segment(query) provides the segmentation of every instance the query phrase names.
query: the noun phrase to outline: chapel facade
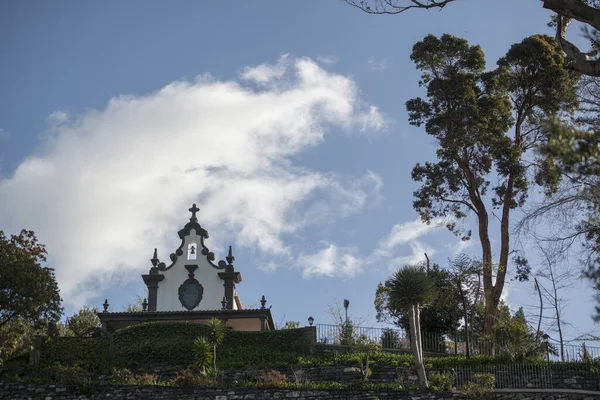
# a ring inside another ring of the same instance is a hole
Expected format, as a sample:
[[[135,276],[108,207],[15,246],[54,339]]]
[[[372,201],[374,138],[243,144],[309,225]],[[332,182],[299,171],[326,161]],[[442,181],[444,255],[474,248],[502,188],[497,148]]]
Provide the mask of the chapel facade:
[[[169,257],[171,263],[162,262],[158,257],[158,252],[155,247],[148,274],[141,275],[148,290],[148,296],[144,300],[141,312],[109,312],[108,299],[104,303],[104,311],[99,313],[103,328],[110,332],[128,326],[145,322],[164,321],[182,321],[203,322],[213,317],[223,320],[228,329],[247,331],[260,331],[273,330],[274,326],[270,308],[265,307],[266,302],[264,294],[261,300],[261,309],[245,309],[236,292],[236,286],[242,282],[242,276],[234,267],[234,259],[231,246],[225,259],[215,264],[215,256],[204,243],[209,237],[208,232],[199,223],[196,215],[199,210],[195,203],[188,211],[192,214],[187,224],[177,233],[182,243]]]

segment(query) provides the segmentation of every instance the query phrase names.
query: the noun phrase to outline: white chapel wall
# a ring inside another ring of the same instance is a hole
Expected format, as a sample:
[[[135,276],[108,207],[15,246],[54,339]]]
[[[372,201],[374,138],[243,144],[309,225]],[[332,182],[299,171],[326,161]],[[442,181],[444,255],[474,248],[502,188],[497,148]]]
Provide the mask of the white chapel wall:
[[[184,265],[197,265],[198,267],[194,272],[194,277],[202,286],[204,290],[202,298],[199,304],[194,310],[220,310],[222,306],[221,302],[224,295],[224,291],[223,280],[218,277],[218,273],[223,271],[212,267],[206,257],[201,254],[202,247],[199,234],[198,236],[193,228],[189,235],[184,238],[185,242],[182,248],[183,254],[177,258],[176,263],[169,269],[160,273],[166,277],[158,284],[157,301],[157,311],[188,311],[180,302],[178,292],[179,288],[184,281],[188,279],[188,271]],[[195,254],[195,259],[188,259],[189,253],[189,244],[196,243]]]

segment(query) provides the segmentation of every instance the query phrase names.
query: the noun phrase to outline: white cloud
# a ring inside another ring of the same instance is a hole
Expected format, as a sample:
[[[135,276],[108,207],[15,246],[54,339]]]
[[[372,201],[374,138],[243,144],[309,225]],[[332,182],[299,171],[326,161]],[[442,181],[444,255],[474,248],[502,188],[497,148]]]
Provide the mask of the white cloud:
[[[317,172],[293,163],[292,156],[321,143],[332,127],[370,132],[381,128],[384,119],[375,109],[362,105],[355,83],[347,77],[326,71],[310,59],[282,56],[275,66],[266,64],[245,69],[241,79],[260,83],[260,91],[236,81],[216,81],[206,74],[193,82],[176,81],[147,96],[122,96],[111,99],[105,109],[88,111],[78,118],[67,118],[66,114],[55,113],[51,121],[59,121],[38,151],[23,161],[10,178],[0,181],[0,223],[7,232],[15,232],[23,228],[34,229],[41,242],[47,245],[65,301],[71,305],[97,294],[116,276],[139,279],[140,268],[145,272],[153,247],[159,247],[161,259],[172,251],[176,232],[186,220],[188,208],[193,201],[199,203],[201,221],[212,235],[208,244],[212,249],[232,242],[253,247],[264,253],[288,257],[293,250],[285,242],[285,234],[297,234],[300,228],[317,221],[304,219],[299,207],[320,215],[345,216],[364,207],[381,186],[381,179],[369,171],[362,179]],[[346,253],[329,271],[349,276],[358,270],[355,257]],[[306,268],[308,275],[319,275],[316,269]],[[312,259],[304,256],[305,264]]]
[[[316,59],[321,63],[327,66],[333,65],[337,63],[338,61],[338,57],[333,55],[327,55],[323,56],[317,56]]]
[[[431,257],[437,252],[433,248],[420,242],[415,240],[409,243],[411,254],[404,256],[396,257],[391,260],[389,264],[390,270],[396,270],[403,267],[407,265],[413,265],[421,263],[426,261],[425,252],[431,260]]]
[[[48,121],[50,125],[59,125],[64,123],[68,121],[68,114],[65,112],[61,110],[57,110],[52,113],[48,116]]]
[[[386,70],[388,65],[387,60],[383,59],[377,59],[374,57],[370,57],[367,64],[368,64],[369,69],[374,72],[382,72]]]
[[[0,140],[5,140],[9,138],[8,131],[7,133],[4,129],[0,128]]]
[[[438,228],[441,221],[441,219],[435,219],[429,224],[423,223],[419,218],[413,221],[405,222],[393,226],[390,232],[387,236],[380,240],[374,253],[374,257],[391,257],[398,246],[411,243],[420,237],[425,235]]]
[[[334,244],[328,244],[327,242],[325,247],[319,251],[313,254],[303,254],[299,256],[296,265],[303,270],[303,278],[309,278],[315,276],[340,277],[348,278],[353,277],[357,274],[362,272],[362,261],[356,256],[357,252],[357,248],[339,247]]]
[[[264,84],[271,82],[284,76],[290,64],[291,60],[289,54],[282,54],[275,65],[267,63],[252,67],[246,67],[241,75],[242,80],[254,81],[259,84]]]

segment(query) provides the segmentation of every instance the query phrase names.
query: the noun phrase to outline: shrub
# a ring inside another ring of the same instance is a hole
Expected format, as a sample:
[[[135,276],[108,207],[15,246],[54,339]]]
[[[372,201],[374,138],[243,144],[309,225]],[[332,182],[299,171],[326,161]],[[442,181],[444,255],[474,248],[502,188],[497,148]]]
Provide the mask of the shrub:
[[[206,379],[202,375],[195,371],[189,370],[184,370],[180,372],[170,381],[172,385],[177,386],[202,386],[208,383]]]
[[[429,373],[429,382],[433,390],[442,391],[451,391],[453,388],[454,379],[454,375],[447,372],[441,373],[435,372]]]
[[[144,373],[142,374],[138,374],[134,375],[133,384],[136,385],[156,385],[157,383],[158,378],[157,376],[153,374]]]
[[[45,368],[43,372],[50,376],[50,379],[56,382],[67,385],[76,385],[77,391],[84,395],[91,395],[94,390],[94,386],[92,382],[90,373],[79,365],[68,366],[64,366],[56,362],[53,366]]]
[[[45,372],[49,375],[51,380],[64,384],[71,385],[89,385],[91,382],[91,374],[85,369],[78,365],[67,366],[57,363],[52,366],[45,369]]]
[[[193,349],[195,356],[195,367],[203,371],[205,371],[210,367],[213,360],[213,351],[212,346],[204,336],[200,336],[194,339],[193,345]]]
[[[284,374],[279,371],[275,370],[264,372],[258,377],[259,382],[266,386],[271,387],[278,387],[287,382],[287,378]]]
[[[493,391],[495,387],[495,377],[493,374],[485,373],[473,374],[473,380],[464,385],[461,392],[464,396],[470,399],[477,400],[484,400],[493,398]]]
[[[369,339],[364,335],[362,335],[358,338],[357,338],[353,347],[355,352],[359,355],[359,364],[361,376],[365,381],[368,379],[372,372],[369,366],[370,358],[376,354],[381,353],[381,348],[379,344],[375,341]]]
[[[113,367],[124,368],[172,368],[176,366],[187,366],[195,363],[195,354],[190,351],[194,340],[199,336],[207,337],[210,333],[205,324],[189,322],[151,322],[124,328],[107,337],[95,338],[56,338],[43,343],[41,366],[48,366],[58,362],[64,365],[78,364],[91,372],[100,373],[108,373]],[[219,367],[271,366],[274,361],[278,366],[296,362],[298,356],[308,354],[311,347],[311,338],[305,329],[288,329],[279,331],[253,332],[227,331],[219,350]]]
[[[133,373],[128,369],[123,368],[125,369],[116,369],[114,370],[109,378],[109,383],[116,384],[132,384],[134,377]]]

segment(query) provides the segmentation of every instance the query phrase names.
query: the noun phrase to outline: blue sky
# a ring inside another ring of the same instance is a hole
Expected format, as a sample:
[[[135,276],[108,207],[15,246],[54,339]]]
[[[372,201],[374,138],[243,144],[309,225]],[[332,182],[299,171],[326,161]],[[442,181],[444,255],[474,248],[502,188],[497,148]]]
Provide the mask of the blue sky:
[[[178,245],[176,232],[188,220],[187,208],[195,201],[200,206],[199,221],[212,235],[208,243],[221,260],[228,244],[234,245],[237,268],[245,279],[237,288],[243,303],[255,306],[264,293],[277,321],[292,319],[304,323],[311,314],[319,324],[329,322],[325,309],[336,300],[350,299],[351,314],[367,316],[367,325],[375,324],[373,302],[376,285],[404,262],[417,261],[425,250],[442,266],[459,250],[478,257],[478,242],[465,246],[442,228],[422,226],[412,206],[411,166],[434,157],[433,141],[421,130],[408,125],[404,102],[423,93],[417,84],[419,74],[408,57],[414,43],[428,34],[450,33],[482,46],[490,67],[515,43],[534,33],[551,33],[546,26],[550,14],[536,1],[461,0],[441,11],[418,11],[398,16],[369,16],[337,0],[304,2],[204,2],[114,1],[2,2],[0,10],[0,227],[11,234],[22,228],[33,229],[48,247],[51,265],[56,268],[68,314],[83,304],[99,306],[105,297],[118,310],[146,291],[140,276],[148,270],[154,246],[164,260]],[[575,326],[567,329],[569,339],[597,329],[590,318],[594,304],[588,282],[576,281],[576,287],[563,295],[569,299],[565,318]],[[536,305],[531,284],[511,284],[505,289],[512,307]]]

